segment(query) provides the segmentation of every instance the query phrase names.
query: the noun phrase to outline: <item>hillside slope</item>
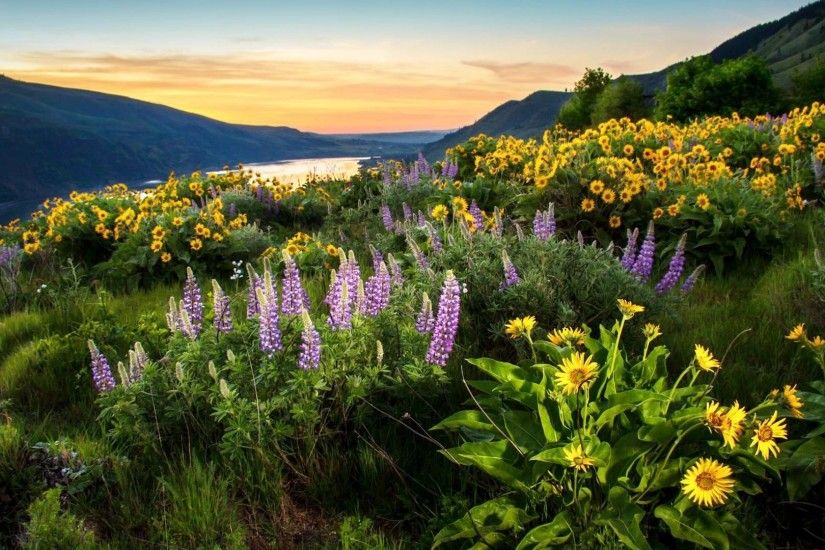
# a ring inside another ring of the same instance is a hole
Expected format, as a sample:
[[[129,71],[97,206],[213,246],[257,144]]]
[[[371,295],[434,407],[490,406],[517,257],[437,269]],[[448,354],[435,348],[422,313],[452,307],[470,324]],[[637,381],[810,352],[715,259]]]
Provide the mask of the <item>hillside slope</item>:
[[[818,55],[825,53],[825,0],[818,0],[777,20],[752,27],[717,46],[708,54],[717,62],[740,57],[752,52],[765,58],[768,62],[778,85],[787,88],[795,71],[802,70],[815,60]],[[570,95],[563,92],[539,91],[520,101],[512,100],[500,105],[473,124],[462,128],[427,146],[424,152],[430,159],[438,159],[444,150],[464,141],[471,136],[482,132],[491,135],[510,134],[522,137],[540,136],[543,130],[552,125],[562,105]],[[647,95],[651,97],[666,86],[668,72],[676,67],[678,63],[654,72],[627,76],[641,83]]]
[[[113,95],[23,82],[0,76],[0,202],[61,194],[72,188],[96,186],[117,181],[136,181],[165,177],[170,170],[183,171],[221,167],[225,164],[329,156],[385,154],[403,154],[412,151],[411,145],[337,138],[302,132],[286,127],[234,125],[164,106]]]

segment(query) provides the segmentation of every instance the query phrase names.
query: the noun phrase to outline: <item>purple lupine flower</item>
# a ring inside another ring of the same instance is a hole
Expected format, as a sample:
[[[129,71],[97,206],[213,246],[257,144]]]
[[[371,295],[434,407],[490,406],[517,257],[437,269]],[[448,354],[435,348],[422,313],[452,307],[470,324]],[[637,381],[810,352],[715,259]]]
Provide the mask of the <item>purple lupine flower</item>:
[[[386,187],[390,186],[392,182],[389,167],[389,165],[385,164],[383,164],[383,183],[385,187]]]
[[[349,300],[351,305],[356,299],[356,290],[361,279],[360,267],[355,256],[354,252],[350,250],[347,257],[346,270],[345,276],[350,290]]]
[[[391,276],[392,286],[400,286],[404,284],[405,279],[400,266],[394,256],[390,253],[388,256],[389,268]]]
[[[654,260],[655,246],[654,225],[651,220],[645,238],[640,248],[639,253],[630,272],[643,282],[648,280],[651,274]]]
[[[248,285],[247,308],[246,314],[248,319],[254,318],[260,314],[261,309],[257,294],[257,290],[264,290],[263,280],[254,270],[250,264],[247,264],[247,268],[249,281]]]
[[[380,265],[384,260],[383,254],[370,243],[369,248],[372,257],[372,261],[373,273],[378,273]]]
[[[621,262],[622,267],[628,272],[632,270],[636,257],[639,232],[638,228],[634,228],[632,233],[630,229],[627,229],[627,242]]]
[[[306,370],[319,368],[321,347],[320,336],[313,324],[308,312],[304,310],[301,315],[303,324],[302,339],[300,348],[298,364],[299,368]]]
[[[355,303],[355,311],[360,315],[366,315],[367,311],[367,300],[365,286],[363,281],[359,279],[358,284],[357,295]]]
[[[450,167],[448,171],[447,177],[452,180],[456,178],[458,174],[459,170],[459,167],[457,159],[455,162],[451,163]]]
[[[335,278],[335,282],[331,287],[327,297],[330,313],[328,319],[328,323],[331,329],[336,330],[350,329],[352,327],[351,316],[350,298],[346,278],[339,272],[337,275],[333,269],[333,275]]]
[[[517,238],[519,241],[523,241],[525,237],[523,230],[520,224],[519,223],[514,221],[513,224]]]
[[[690,292],[696,283],[698,279],[705,269],[705,265],[703,264],[695,269],[686,279],[682,285],[680,290],[684,294]]]
[[[236,217],[237,213],[237,208],[236,203],[232,202],[231,202],[228,207],[228,214],[230,219],[232,219]]]
[[[386,231],[391,232],[395,229],[395,224],[393,220],[391,212],[389,208],[386,204],[382,204],[381,209],[382,221]]]
[[[444,162],[442,163],[441,170],[441,176],[447,178],[449,173],[451,164],[449,159],[445,158]]]
[[[99,350],[91,339],[87,341],[91,356],[91,369],[93,381],[96,389],[98,393],[102,393],[110,391],[114,389],[116,384],[111,368],[107,359]]]
[[[418,266],[422,271],[425,271],[430,267],[426,256],[420,248],[416,241],[407,233],[407,239],[408,245],[415,259]]]
[[[261,287],[256,290],[258,302],[260,306],[259,313],[259,338],[261,351],[271,358],[275,352],[282,350],[282,336],[279,324],[279,306],[277,300],[277,295],[273,292],[266,293]]]
[[[435,320],[432,309],[432,304],[428,295],[425,291],[422,296],[422,306],[415,323],[415,327],[418,332],[423,334],[426,333],[431,333],[435,324]]]
[[[140,342],[135,342],[132,350],[129,350],[129,369],[126,374],[126,378],[123,378],[123,374],[121,374],[122,382],[126,385],[138,381],[142,376],[143,371],[149,363],[149,358]]]
[[[535,237],[542,241],[547,241],[555,233],[556,225],[554,214],[554,205],[551,203],[546,211],[537,210],[533,221],[533,233]]]
[[[427,362],[440,366],[445,366],[453,348],[459,321],[461,288],[452,271],[448,270],[446,275],[438,305],[438,310],[429,347],[426,356]]]
[[[309,308],[309,298],[301,282],[301,278],[299,270],[295,261],[285,249],[283,252],[284,266],[284,276],[282,284],[281,310],[284,315],[300,315],[303,310]]]
[[[429,241],[431,250],[435,253],[440,254],[443,250],[443,245],[437,231],[434,226],[430,223],[426,221],[426,227],[428,231]]]
[[[0,246],[0,269],[8,270],[17,258],[21,250],[19,245],[16,244],[11,246]]]
[[[497,207],[495,207],[493,214],[493,221],[492,234],[497,238],[501,238],[503,234],[503,226],[504,228],[502,210]]]
[[[204,305],[201,290],[191,268],[187,267],[187,277],[184,285],[183,294],[183,308],[188,316],[189,322],[191,323],[192,333],[196,338],[199,335],[202,329]]]
[[[425,214],[420,210],[417,213],[417,221],[416,225],[420,228],[425,227],[425,226],[427,222]]]
[[[402,205],[402,209],[405,222],[406,221],[410,221],[413,217],[413,213],[411,209],[407,203],[403,201]]]
[[[483,216],[481,210],[477,204],[477,202],[473,199],[468,209],[468,211],[473,218],[473,227],[474,231],[481,231],[484,226],[484,221]]]
[[[382,262],[379,267],[379,271],[368,279],[365,288],[365,296],[366,300],[364,313],[369,316],[375,316],[386,307],[389,303],[391,287],[391,278],[386,265]]]
[[[224,292],[217,281],[213,278],[212,282],[213,292],[213,310],[214,316],[213,323],[216,330],[221,333],[228,333],[232,331],[233,326],[230,302],[229,298]]]
[[[432,169],[430,165],[424,156],[420,151],[416,163],[416,168],[418,173],[423,175],[430,176],[432,175]]]
[[[520,277],[506,250],[502,250],[502,257],[504,273],[504,279],[499,288],[503,290],[521,282]]]
[[[671,259],[666,273],[655,287],[655,290],[659,295],[669,291],[678,283],[683,271],[685,263],[685,246],[687,235],[683,234]]]

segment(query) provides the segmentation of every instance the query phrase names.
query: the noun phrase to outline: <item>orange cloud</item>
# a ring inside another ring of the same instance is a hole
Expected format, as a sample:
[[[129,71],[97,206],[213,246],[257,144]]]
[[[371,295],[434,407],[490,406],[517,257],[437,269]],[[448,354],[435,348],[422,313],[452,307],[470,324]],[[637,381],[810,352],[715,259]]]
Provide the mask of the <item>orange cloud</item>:
[[[248,124],[284,125],[320,132],[378,131],[457,127],[471,122],[505,100],[526,95],[533,91],[541,73],[554,70],[563,73],[565,69],[544,64],[498,65],[482,62],[473,65],[492,71],[488,76],[455,76],[462,72],[447,66],[423,69],[392,62],[353,62],[322,60],[280,59],[268,53],[240,53],[215,56],[199,55],[98,55],[72,51],[30,52],[17,55],[17,70],[9,71],[10,76],[24,80],[119,94],[163,104],[227,121]]]

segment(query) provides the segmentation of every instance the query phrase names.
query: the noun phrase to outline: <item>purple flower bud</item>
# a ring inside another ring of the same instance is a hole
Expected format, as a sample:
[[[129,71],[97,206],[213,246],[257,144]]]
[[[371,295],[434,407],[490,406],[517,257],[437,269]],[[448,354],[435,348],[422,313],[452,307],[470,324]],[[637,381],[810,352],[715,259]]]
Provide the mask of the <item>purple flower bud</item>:
[[[184,285],[183,294],[183,308],[186,312],[192,329],[192,335],[196,338],[200,333],[202,329],[203,315],[204,305],[201,290],[191,268],[187,267],[187,277]]]
[[[259,305],[259,333],[260,349],[271,358],[275,352],[282,350],[282,336],[279,324],[279,309],[277,301],[277,295],[273,292],[266,293],[262,288],[258,288],[256,292]]]
[[[698,279],[705,269],[705,265],[703,264],[695,269],[687,278],[684,282],[680,289],[683,294],[690,292],[696,283]]]
[[[640,249],[639,254],[636,259],[630,272],[643,282],[648,280],[651,274],[654,260],[655,248],[654,226],[652,220],[648,227],[647,233]]]
[[[502,250],[502,257],[504,272],[504,279],[499,288],[503,290],[521,282],[520,277],[515,267],[507,254],[506,250]]]
[[[392,286],[400,286],[404,283],[405,279],[400,266],[394,256],[390,253],[388,256],[389,268],[391,276]]]
[[[635,262],[636,257],[639,232],[638,228],[634,228],[632,233],[630,229],[627,229],[627,242],[621,262],[622,267],[627,271],[631,271]]]
[[[405,202],[402,203],[402,208],[404,219],[405,221],[409,221],[412,219],[413,215],[412,211],[408,204]]]
[[[430,248],[434,253],[439,254],[443,251],[443,245],[437,231],[434,226],[430,223],[426,221],[426,226],[428,231]]]
[[[108,360],[98,349],[92,340],[88,340],[88,345],[91,356],[91,369],[93,381],[96,389],[99,393],[108,392],[115,388],[116,383],[113,376]]]
[[[306,370],[318,368],[320,363],[320,336],[318,332],[315,328],[308,313],[305,309],[301,314],[303,323],[302,339],[300,348],[298,364],[299,368]]]
[[[687,235],[683,234],[671,259],[667,271],[654,289],[659,295],[669,291],[678,283],[683,271],[685,263],[685,246]]]
[[[395,224],[393,220],[391,212],[389,208],[386,204],[382,204],[381,209],[382,221],[385,228],[388,232],[392,232],[395,228]]]
[[[468,209],[468,211],[473,218],[473,226],[474,231],[481,231],[484,226],[484,222],[483,215],[479,207],[474,199],[473,199]]]
[[[415,327],[418,332],[423,334],[432,332],[435,324],[435,320],[433,314],[431,301],[427,293],[423,293],[422,300],[422,306],[416,320]]]
[[[213,323],[217,331],[221,333],[228,333],[232,331],[233,327],[230,302],[229,297],[225,294],[217,281],[212,279],[213,295],[213,310],[214,316]]]
[[[430,363],[441,366],[445,366],[453,348],[459,321],[461,288],[452,271],[447,271],[445,280],[439,300],[437,314],[430,344],[425,359]]]
[[[284,315],[300,315],[303,310],[309,308],[310,302],[307,294],[301,283],[301,279],[299,270],[295,261],[288,252],[283,251],[283,257],[285,266],[282,287],[282,291],[281,310]]]

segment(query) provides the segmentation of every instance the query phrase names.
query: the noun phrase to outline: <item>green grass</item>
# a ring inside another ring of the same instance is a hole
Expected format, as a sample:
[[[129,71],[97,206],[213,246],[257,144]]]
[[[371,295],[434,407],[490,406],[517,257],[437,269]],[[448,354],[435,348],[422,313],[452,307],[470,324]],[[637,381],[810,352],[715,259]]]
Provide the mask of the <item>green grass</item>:
[[[737,399],[747,404],[758,403],[770,389],[789,384],[803,384],[816,378],[819,373],[798,351],[797,347],[783,338],[790,328],[803,321],[815,333],[825,331],[825,305],[811,291],[810,280],[815,264],[813,257],[813,240],[825,243],[820,216],[809,215],[796,226],[796,235],[782,254],[769,263],[752,262],[721,278],[710,276],[701,281],[680,307],[671,316],[660,319],[664,334],[662,341],[671,351],[671,368],[679,372],[692,358],[695,343],[710,347],[717,357],[726,357],[715,384],[720,398],[726,401]]]

